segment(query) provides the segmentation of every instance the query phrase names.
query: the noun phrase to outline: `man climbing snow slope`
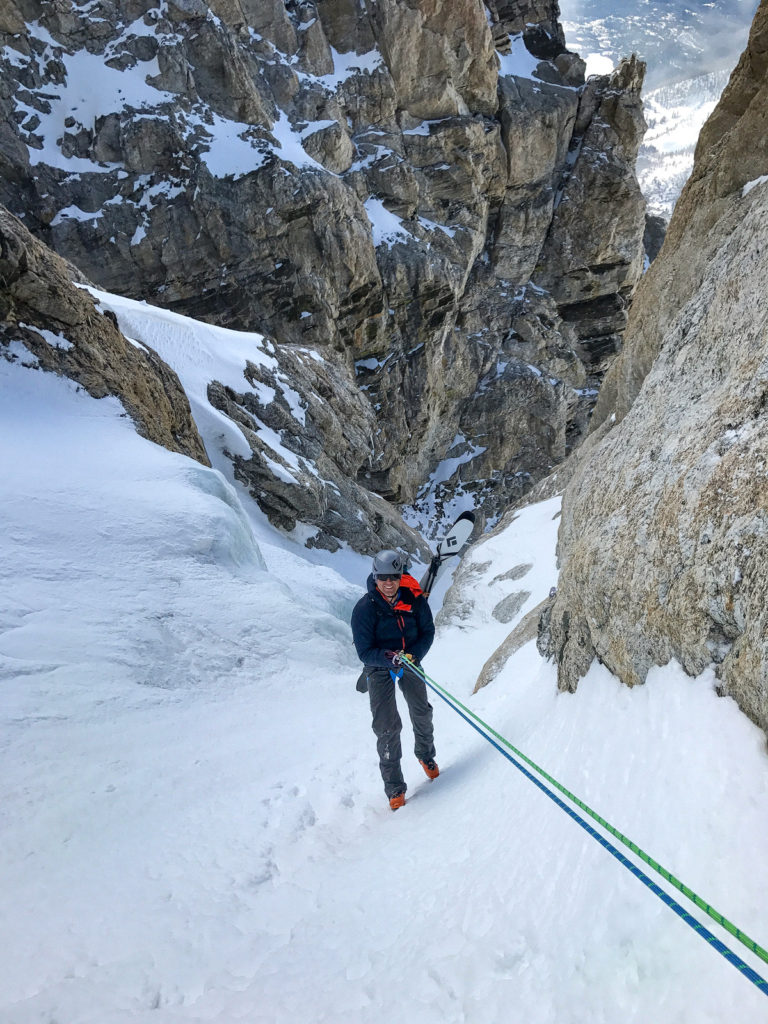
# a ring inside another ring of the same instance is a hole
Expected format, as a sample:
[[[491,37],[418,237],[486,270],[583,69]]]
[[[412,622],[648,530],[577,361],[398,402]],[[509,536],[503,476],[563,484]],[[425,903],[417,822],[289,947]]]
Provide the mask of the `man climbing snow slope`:
[[[432,708],[428,700],[424,681],[407,668],[406,661],[418,665],[432,645],[435,630],[431,611],[416,579],[407,574],[408,558],[393,550],[385,550],[374,556],[372,572],[367,581],[367,593],[355,606],[351,620],[354,643],[359,657],[365,667],[362,678],[367,682],[372,718],[372,728],[376,736],[382,780],[392,811],[404,805],[407,787],[401,769],[401,719],[397,708],[395,683],[399,685],[407,703],[415,739],[415,754],[430,780],[438,776],[433,737]]]

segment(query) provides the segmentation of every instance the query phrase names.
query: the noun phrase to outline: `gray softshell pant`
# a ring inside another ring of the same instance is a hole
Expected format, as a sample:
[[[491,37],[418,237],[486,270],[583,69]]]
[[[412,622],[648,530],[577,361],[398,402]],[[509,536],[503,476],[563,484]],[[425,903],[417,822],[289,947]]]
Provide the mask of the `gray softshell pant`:
[[[387,798],[407,791],[407,786],[403,778],[400,762],[402,754],[400,737],[402,722],[397,708],[395,684],[389,669],[366,669],[372,720],[372,728],[377,738],[377,747],[381,773]],[[398,683],[407,703],[415,738],[414,753],[419,760],[427,761],[435,758],[433,737],[432,707],[427,698],[427,691],[424,681],[404,668]]]

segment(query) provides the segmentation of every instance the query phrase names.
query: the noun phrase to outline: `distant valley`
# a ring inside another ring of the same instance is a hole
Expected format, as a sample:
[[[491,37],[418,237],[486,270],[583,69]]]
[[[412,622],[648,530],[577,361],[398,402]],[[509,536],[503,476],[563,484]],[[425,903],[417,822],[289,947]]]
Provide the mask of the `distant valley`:
[[[692,167],[694,149],[700,128],[715,106],[742,51],[757,4],[756,0],[715,0],[704,4],[688,5],[682,2],[662,3],[652,0],[636,0],[621,5],[621,13],[605,0],[562,0],[560,5],[567,45],[587,60],[587,71],[600,73],[633,51],[647,63],[644,96],[645,116],[649,127],[639,154],[637,175],[650,212],[668,218]]]

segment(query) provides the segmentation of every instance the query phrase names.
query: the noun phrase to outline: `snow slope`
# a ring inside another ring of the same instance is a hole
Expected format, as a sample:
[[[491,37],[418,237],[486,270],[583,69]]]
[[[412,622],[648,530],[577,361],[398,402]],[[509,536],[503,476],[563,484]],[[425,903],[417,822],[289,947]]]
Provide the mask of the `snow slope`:
[[[246,349],[257,358],[258,337],[225,333],[144,306],[102,296],[132,328],[132,338],[164,349],[185,382],[216,469],[210,470],[141,439],[115,399],[93,400],[69,382],[38,371],[19,343],[14,363],[0,359],[0,470],[4,484],[0,541],[1,815],[0,1020],[5,1024],[176,1024],[194,1022],[412,1024],[766,1021],[766,998],[548,800],[438,698],[433,699],[441,777],[430,785],[412,758],[404,760],[409,802],[393,816],[383,796],[366,699],[353,690],[358,670],[347,621],[368,566],[358,555],[310,552],[272,530],[251,501],[225,477],[218,426],[197,391],[209,371],[223,379]],[[472,549],[472,583],[455,601],[425,666],[432,676],[761,943],[768,943],[768,764],[763,737],[729,701],[716,698],[711,673],[691,681],[674,666],[654,671],[645,686],[629,691],[596,665],[574,695],[556,693],[554,670],[527,644],[489,687],[470,697],[478,671],[511,627],[492,614],[518,589],[528,591],[517,618],[538,602],[556,580],[557,499],[524,510],[509,527]],[[760,962],[711,923],[713,929],[759,970]]]

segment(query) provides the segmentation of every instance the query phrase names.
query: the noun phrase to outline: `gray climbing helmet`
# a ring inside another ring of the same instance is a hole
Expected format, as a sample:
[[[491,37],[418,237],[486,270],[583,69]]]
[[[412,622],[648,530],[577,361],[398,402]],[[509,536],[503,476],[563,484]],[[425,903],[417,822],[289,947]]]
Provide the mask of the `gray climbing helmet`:
[[[409,564],[409,560],[408,556],[394,550],[387,549],[379,552],[373,559],[373,563],[372,570],[375,577],[382,575],[400,575],[408,570]]]

